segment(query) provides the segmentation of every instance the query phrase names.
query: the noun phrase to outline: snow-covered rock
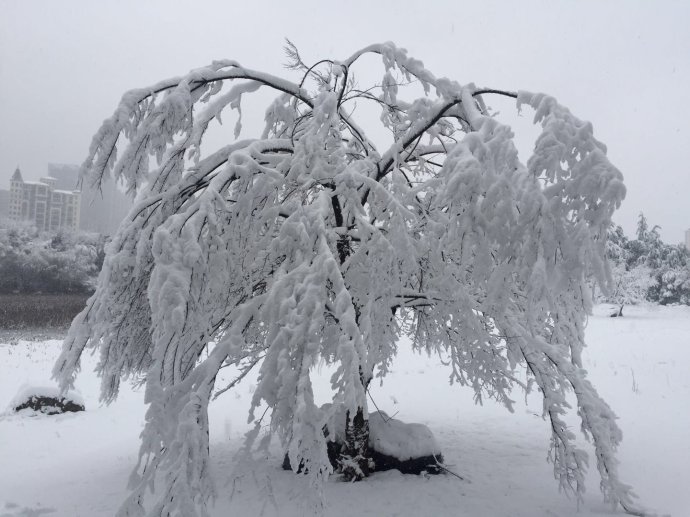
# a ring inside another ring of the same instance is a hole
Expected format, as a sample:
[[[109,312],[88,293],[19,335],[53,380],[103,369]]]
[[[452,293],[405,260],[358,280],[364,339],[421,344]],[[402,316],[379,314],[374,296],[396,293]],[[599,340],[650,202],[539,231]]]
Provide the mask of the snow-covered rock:
[[[370,434],[369,439],[370,454],[375,464],[374,471],[382,471],[395,469],[406,474],[418,474],[425,472],[436,474],[441,473],[442,469],[443,457],[437,442],[432,432],[427,426],[417,423],[408,423],[389,417],[384,411],[377,411],[369,415]]]
[[[47,386],[39,386],[23,385],[9,404],[9,408],[13,411],[17,412],[25,410],[48,415],[61,414],[67,412],[77,412],[85,410],[84,400],[78,392],[72,390],[62,393],[57,387]]]
[[[440,455],[440,448],[432,432],[427,426],[417,423],[408,423],[389,417],[384,411],[378,411],[370,414],[369,419],[370,434],[369,441],[369,446],[375,450],[386,455],[394,457],[400,460],[407,460],[418,457]]]

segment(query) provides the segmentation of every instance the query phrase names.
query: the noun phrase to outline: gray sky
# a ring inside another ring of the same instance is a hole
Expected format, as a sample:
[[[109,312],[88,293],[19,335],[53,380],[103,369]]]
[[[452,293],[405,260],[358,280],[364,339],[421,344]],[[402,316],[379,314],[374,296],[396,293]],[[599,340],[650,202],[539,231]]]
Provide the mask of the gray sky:
[[[681,241],[690,221],[690,103],[686,97],[690,91],[690,2],[626,0],[468,2],[420,0],[326,2],[322,1],[226,2],[42,1],[0,0],[0,188],[8,188],[11,174],[18,164],[27,180],[44,176],[48,162],[82,163],[92,136],[102,121],[111,114],[125,90],[150,84],[221,58],[237,59],[243,65],[291,78],[282,66],[284,37],[292,39],[308,62],[326,58],[342,59],[369,43],[391,40],[422,61],[437,76],[499,88],[543,91],[555,96],[579,117],[593,122],[596,136],[607,144],[610,158],[624,174],[629,194],[615,218],[629,234],[634,231],[637,214],[643,210],[651,223],[661,225],[663,239],[674,244]],[[513,110],[510,104],[491,102],[505,114]],[[531,115],[527,112],[514,128],[520,132]]]

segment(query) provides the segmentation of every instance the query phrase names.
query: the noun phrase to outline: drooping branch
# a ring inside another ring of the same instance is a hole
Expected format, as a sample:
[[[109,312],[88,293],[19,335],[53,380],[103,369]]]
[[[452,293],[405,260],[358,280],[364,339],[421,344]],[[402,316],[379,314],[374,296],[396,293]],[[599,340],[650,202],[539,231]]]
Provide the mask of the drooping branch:
[[[237,68],[230,70],[219,71],[215,73],[206,75],[189,81],[191,91],[193,91],[214,82],[230,80],[240,80],[244,79],[258,82],[275,90],[285,93],[294,97],[308,106],[313,107],[312,101],[309,96],[309,93],[300,86],[288,81],[273,75],[237,66],[236,64]],[[156,84],[150,88],[141,91],[144,92],[136,102],[139,103],[151,96],[179,86],[182,78],[174,78]]]
[[[377,171],[376,179],[379,181],[389,173],[397,155],[405,150],[427,131],[443,118],[450,109],[462,103],[462,98],[456,98],[440,103],[436,109],[422,122],[416,127],[412,127],[402,141],[394,143],[392,147],[385,153],[376,165]],[[472,97],[484,94],[499,94],[513,98],[517,98],[518,94],[514,92],[492,89],[482,89],[471,92]]]
[[[219,83],[230,80],[250,80],[287,94],[313,109],[313,104],[308,92],[294,83],[269,74],[240,67],[237,63],[228,62],[232,69],[226,70],[201,69],[183,78],[178,77],[162,81],[148,88],[133,90],[124,95],[118,109],[112,117],[104,122],[101,128],[95,135],[91,145],[89,156],[82,166],[82,171],[87,172],[94,178],[99,179],[91,181],[95,184],[100,182],[108,168],[112,167],[116,152],[117,143],[121,134],[131,131],[127,126],[132,118],[137,117],[142,105],[146,109],[151,109],[147,104],[159,93],[178,88],[184,84],[189,90],[190,95],[212,83]],[[135,129],[142,142],[147,138],[146,133],[141,134],[141,127],[145,128],[148,123],[158,123],[156,118],[142,120]],[[134,155],[141,161],[141,154],[148,149],[146,145]],[[124,167],[130,165],[125,161],[121,161],[119,166]],[[94,159],[98,153],[99,157],[94,165]]]
[[[471,94],[474,96],[478,96],[486,94],[495,94],[505,96],[516,99],[518,98],[518,93],[516,92],[487,88],[481,88],[476,90]]]

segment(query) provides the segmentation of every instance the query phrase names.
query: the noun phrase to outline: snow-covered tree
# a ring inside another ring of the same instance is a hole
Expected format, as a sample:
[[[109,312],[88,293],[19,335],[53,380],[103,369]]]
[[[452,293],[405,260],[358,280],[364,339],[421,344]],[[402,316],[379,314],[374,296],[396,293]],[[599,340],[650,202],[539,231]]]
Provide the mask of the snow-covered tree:
[[[603,293],[598,297],[598,301],[614,304],[619,307],[610,315],[614,317],[619,316],[623,316],[623,309],[625,305],[633,305],[646,301],[650,289],[655,285],[655,279],[652,271],[647,265],[641,265],[631,268],[627,268],[624,263],[617,263],[612,266],[612,272],[613,284],[612,289],[607,293]]]
[[[629,241],[622,235],[621,246],[612,243],[619,243],[619,233],[609,231],[609,244],[607,244],[607,255],[614,264],[614,284],[621,286],[622,292],[631,289],[635,298],[640,292],[640,288],[649,283],[645,297],[651,302],[664,304],[675,303],[690,304],[690,254],[684,244],[672,245],[664,243],[661,239],[659,226],[655,226],[650,230],[646,217],[640,212],[637,228],[637,239]],[[644,279],[643,271],[647,271],[652,280]],[[618,259],[624,257],[624,264]]]
[[[625,305],[641,303],[646,300],[649,290],[654,284],[653,270],[642,260],[637,260],[644,255],[638,255],[639,250],[647,247],[638,240],[629,241],[625,235],[622,228],[618,225],[612,224],[608,232],[606,247],[606,256],[611,267],[612,283],[596,292],[596,283],[593,287],[594,301],[614,304],[619,307],[611,314],[612,317],[623,316],[623,309]],[[646,226],[646,221],[641,214],[641,218]]]
[[[72,385],[84,350],[99,347],[103,399],[116,398],[121,378],[136,377],[145,381],[148,408],[139,461],[122,515],[143,515],[149,502],[150,515],[197,515],[215,492],[209,472],[208,407],[220,367],[233,364],[243,373],[260,369],[251,411],[265,404],[272,434],[280,438],[295,469],[301,466],[316,487],[331,470],[323,431],[338,411],[347,411],[346,441],[339,468],[347,480],[367,477],[367,388],[374,377],[385,378],[401,337],[409,336],[415,348],[448,358],[450,380],[512,408],[511,388],[536,383],[544,397],[544,414],[552,431],[551,456],[558,485],[582,497],[587,458],[563,416],[574,393],[583,433],[592,439],[603,492],[610,501],[636,513],[630,488],[620,481],[614,452],[622,437],[613,412],[599,396],[582,367],[585,316],[592,305],[585,278],[591,271],[599,282],[606,282],[605,245],[611,214],[625,196],[621,173],[606,159],[605,146],[594,138],[592,128],[548,95],[496,90],[436,77],[403,50],[387,42],[370,46],[341,61],[326,59],[308,67],[292,44],[286,47],[295,83],[227,60],[125,94],[118,108],[95,134],[84,168],[87,180],[96,186],[111,174],[138,193],[137,201],[110,244],[96,292],[72,326],[54,372],[65,388]],[[491,95],[507,96],[534,110],[534,120],[543,129],[525,166],[519,161],[511,129],[491,113],[484,100]],[[257,138],[239,139],[242,99],[262,87],[278,93],[266,110],[264,131]],[[334,367],[332,404],[316,406],[311,382],[315,367],[322,361]],[[204,137],[209,126],[233,109],[239,114],[232,139],[217,149]],[[353,76],[360,63],[374,54],[382,59],[381,82],[360,87]],[[380,110],[380,125],[363,126],[354,115],[367,104]],[[522,384],[516,371],[527,370],[531,382]],[[156,478],[154,498],[143,497]]]

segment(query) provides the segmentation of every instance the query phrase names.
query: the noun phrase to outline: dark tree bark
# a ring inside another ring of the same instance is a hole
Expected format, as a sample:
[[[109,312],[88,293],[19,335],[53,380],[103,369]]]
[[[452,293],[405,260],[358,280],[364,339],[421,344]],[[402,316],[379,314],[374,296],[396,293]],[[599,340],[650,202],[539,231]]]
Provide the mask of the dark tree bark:
[[[339,460],[341,471],[346,481],[359,481],[369,476],[371,459],[368,445],[369,439],[369,423],[365,415],[366,407],[359,407],[353,418],[349,410],[346,419],[345,442]],[[352,252],[350,237],[342,236],[337,243],[337,250],[342,265]],[[343,220],[340,203],[337,196],[333,196],[332,203],[336,223],[339,227],[343,224]],[[368,385],[368,380],[365,380],[360,366],[360,379],[365,390]],[[355,305],[356,321],[359,322],[359,310]]]
[[[345,442],[341,453],[340,460],[341,470],[346,481],[358,481],[370,475],[370,463],[371,459],[368,442],[369,442],[369,422],[364,416],[365,409],[360,407],[352,419],[349,410],[347,413],[347,424],[345,436]]]

